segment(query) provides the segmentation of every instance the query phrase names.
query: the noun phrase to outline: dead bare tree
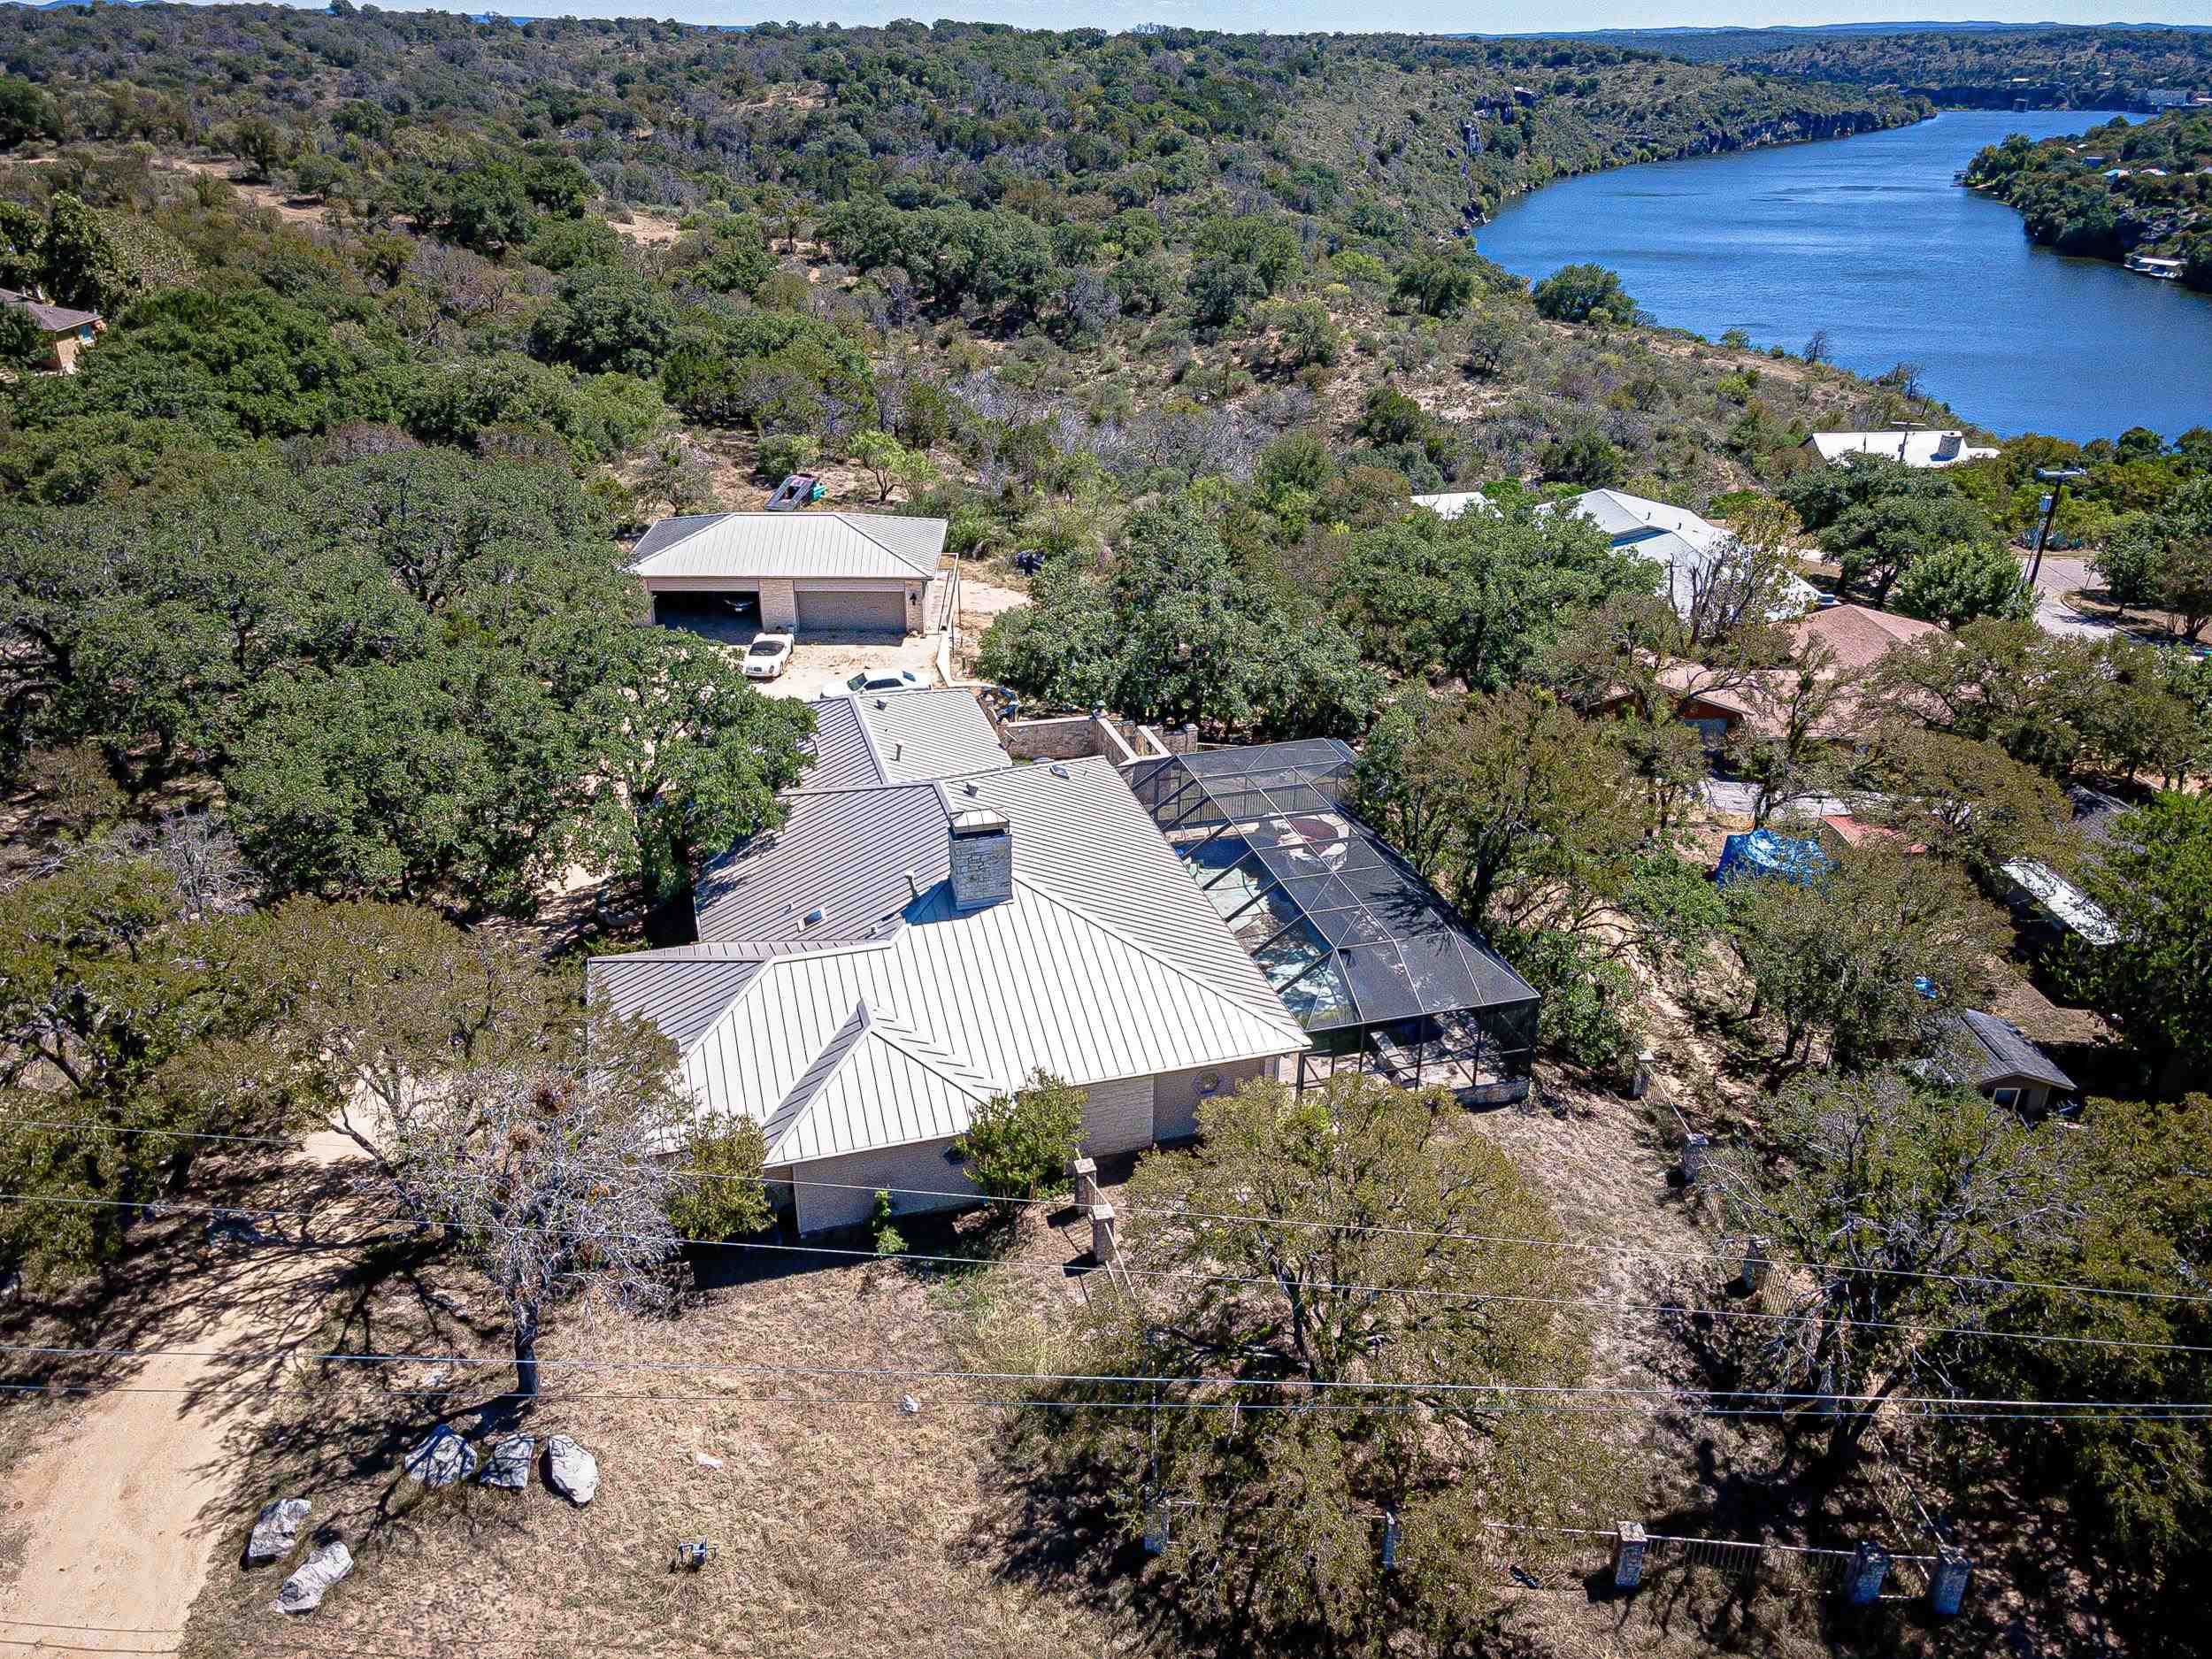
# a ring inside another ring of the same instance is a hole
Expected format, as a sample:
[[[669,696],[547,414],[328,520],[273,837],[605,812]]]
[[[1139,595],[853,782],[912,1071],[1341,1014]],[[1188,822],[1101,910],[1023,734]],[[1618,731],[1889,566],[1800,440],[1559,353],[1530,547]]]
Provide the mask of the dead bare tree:
[[[533,1400],[540,1389],[538,1347],[547,1313],[556,1304],[596,1292],[631,1307],[660,1308],[672,1293],[664,1269],[679,1245],[666,1211],[680,1179],[668,1155],[681,1147],[690,1108],[653,1062],[632,1064],[602,1048],[589,1067],[492,1067],[456,1073],[407,1119],[396,1140],[394,1176],[420,1212],[460,1243],[505,1306],[511,1340],[518,1399]]]

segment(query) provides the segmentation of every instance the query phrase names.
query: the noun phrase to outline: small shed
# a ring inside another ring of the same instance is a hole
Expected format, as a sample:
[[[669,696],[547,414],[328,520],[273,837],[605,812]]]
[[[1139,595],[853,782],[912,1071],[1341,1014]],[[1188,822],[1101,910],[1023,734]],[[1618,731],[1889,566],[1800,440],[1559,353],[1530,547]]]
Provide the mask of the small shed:
[[[1985,1011],[1968,1010],[1947,1025],[1954,1038],[1953,1051],[1961,1056],[1960,1064],[1943,1067],[1957,1082],[1974,1087],[1998,1105],[2014,1108],[2025,1117],[2040,1117],[2076,1091],[2076,1083],[2013,1024]]]

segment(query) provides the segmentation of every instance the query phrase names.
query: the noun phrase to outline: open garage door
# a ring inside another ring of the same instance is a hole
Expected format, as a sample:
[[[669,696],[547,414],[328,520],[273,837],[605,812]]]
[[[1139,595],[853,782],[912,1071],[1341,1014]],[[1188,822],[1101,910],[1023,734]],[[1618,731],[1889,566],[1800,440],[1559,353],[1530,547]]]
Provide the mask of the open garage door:
[[[687,631],[723,643],[745,644],[762,628],[761,608],[757,590],[732,590],[724,592],[664,592],[653,595],[653,618],[658,626]]]
[[[902,588],[882,590],[799,588],[795,594],[798,630],[803,636],[842,635],[872,635],[891,638],[903,637],[907,630],[906,598]]]

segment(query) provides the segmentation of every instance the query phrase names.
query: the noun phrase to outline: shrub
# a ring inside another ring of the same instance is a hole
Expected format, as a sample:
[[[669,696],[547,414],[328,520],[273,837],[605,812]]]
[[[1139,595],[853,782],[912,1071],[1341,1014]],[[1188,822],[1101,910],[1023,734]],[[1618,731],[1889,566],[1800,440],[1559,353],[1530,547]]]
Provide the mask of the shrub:
[[[770,1225],[774,1216],[762,1179],[766,1147],[761,1126],[749,1118],[717,1113],[698,1119],[685,1141],[680,1181],[669,1203],[669,1219],[678,1233],[688,1239],[719,1240],[760,1232]]]
[[[964,1162],[969,1176],[1004,1219],[1015,1218],[1026,1202],[1068,1190],[1068,1166],[1079,1151],[1083,1127],[1084,1092],[1040,1070],[1015,1094],[995,1095],[976,1110],[969,1131],[953,1143],[952,1152]]]
[[[809,471],[820,458],[821,444],[811,435],[786,434],[771,436],[763,442],[759,449],[758,471],[763,477],[778,481],[787,475]]]
[[[1568,265],[1537,284],[1532,293],[1539,314],[1549,319],[1574,323],[1590,322],[1627,324],[1634,320],[1635,305],[1614,272],[1595,264]]]

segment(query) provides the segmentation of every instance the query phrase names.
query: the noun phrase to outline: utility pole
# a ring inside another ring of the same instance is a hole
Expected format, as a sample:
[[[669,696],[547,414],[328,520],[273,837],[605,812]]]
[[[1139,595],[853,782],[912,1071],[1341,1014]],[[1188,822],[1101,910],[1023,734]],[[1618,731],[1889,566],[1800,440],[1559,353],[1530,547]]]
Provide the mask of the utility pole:
[[[2040,565],[2057,507],[2065,482],[2086,477],[2085,470],[2076,467],[2036,468],[2036,477],[2052,487],[2043,496],[2039,503],[2042,512],[2028,575],[2030,588],[2035,588],[2039,577]]]

